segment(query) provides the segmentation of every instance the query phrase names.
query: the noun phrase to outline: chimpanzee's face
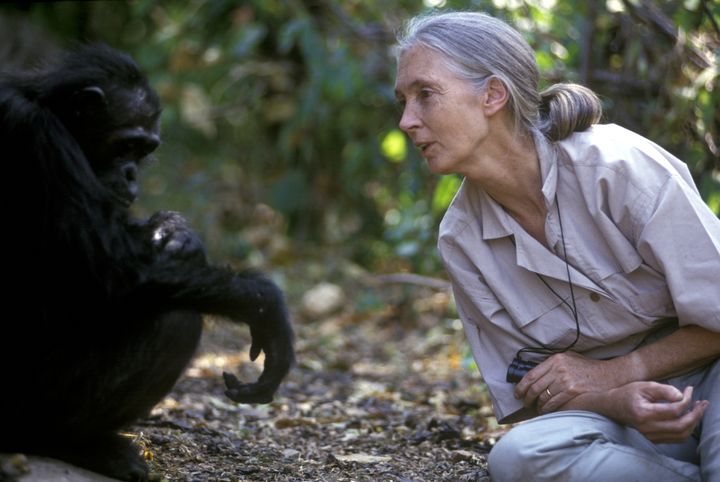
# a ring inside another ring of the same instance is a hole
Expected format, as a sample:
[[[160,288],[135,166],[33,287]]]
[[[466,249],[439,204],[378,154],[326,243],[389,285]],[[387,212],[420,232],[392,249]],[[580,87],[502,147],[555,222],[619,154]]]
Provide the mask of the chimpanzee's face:
[[[100,181],[112,192],[118,203],[127,207],[131,205],[139,194],[138,169],[143,162],[160,144],[159,118],[161,109],[156,93],[144,85],[130,89],[115,86],[108,89],[95,86],[87,87],[76,93],[74,101],[76,118],[72,130],[92,168]]]

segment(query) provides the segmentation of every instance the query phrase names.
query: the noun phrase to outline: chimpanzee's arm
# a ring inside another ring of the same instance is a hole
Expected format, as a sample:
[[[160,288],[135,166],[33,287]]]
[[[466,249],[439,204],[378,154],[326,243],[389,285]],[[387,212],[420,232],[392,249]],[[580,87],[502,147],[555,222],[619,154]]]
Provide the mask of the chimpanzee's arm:
[[[204,313],[219,315],[247,323],[251,329],[252,341],[250,356],[254,360],[262,350],[265,354],[264,369],[258,381],[250,384],[242,384],[233,375],[225,374],[228,396],[235,401],[246,403],[266,403],[271,401],[274,393],[294,362],[293,334],[283,294],[271,280],[259,274],[247,272],[239,274],[217,267],[183,263],[179,261],[166,260],[153,266],[133,300],[146,306],[159,298],[169,300],[172,306]]]

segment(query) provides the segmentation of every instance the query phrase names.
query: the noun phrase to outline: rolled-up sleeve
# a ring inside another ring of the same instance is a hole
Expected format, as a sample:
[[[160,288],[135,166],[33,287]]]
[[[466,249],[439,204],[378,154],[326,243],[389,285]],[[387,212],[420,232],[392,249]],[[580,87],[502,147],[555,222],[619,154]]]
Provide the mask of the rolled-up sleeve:
[[[681,325],[697,325],[713,331],[720,331],[720,221],[690,186],[681,177],[673,175],[669,177],[658,193],[653,206],[649,206],[637,242],[637,250],[646,263],[664,275]]]

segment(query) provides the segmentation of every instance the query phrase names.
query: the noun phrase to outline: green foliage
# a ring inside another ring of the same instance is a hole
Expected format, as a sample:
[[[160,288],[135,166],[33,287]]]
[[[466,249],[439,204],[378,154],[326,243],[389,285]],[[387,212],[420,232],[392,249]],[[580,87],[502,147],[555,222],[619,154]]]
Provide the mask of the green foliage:
[[[402,21],[426,8],[420,0],[373,1],[227,0],[194,0],[180,3],[143,0],[132,2],[66,2],[33,4],[23,14],[64,39],[82,38],[101,40],[131,52],[144,67],[162,97],[164,144],[158,155],[160,162],[147,171],[144,204],[147,211],[163,206],[188,212],[218,256],[245,256],[250,252],[242,232],[254,205],[264,202],[283,214],[286,233],[296,242],[339,246],[357,260],[377,270],[409,270],[437,274],[440,268],[434,248],[438,222],[461,182],[455,177],[434,178],[397,128],[398,114],[392,90],[395,66],[391,46]],[[688,163],[708,204],[720,214],[719,150],[720,5],[702,0],[661,2],[661,8],[635,1],[577,2],[569,0],[446,0],[446,8],[483,10],[512,22],[533,45],[546,83],[578,80],[599,92],[605,104],[607,121],[619,123],[650,137]]]
[[[393,129],[384,135],[381,144],[381,150],[383,155],[389,160],[396,162],[402,162],[407,156],[407,143],[405,135],[398,129]]]

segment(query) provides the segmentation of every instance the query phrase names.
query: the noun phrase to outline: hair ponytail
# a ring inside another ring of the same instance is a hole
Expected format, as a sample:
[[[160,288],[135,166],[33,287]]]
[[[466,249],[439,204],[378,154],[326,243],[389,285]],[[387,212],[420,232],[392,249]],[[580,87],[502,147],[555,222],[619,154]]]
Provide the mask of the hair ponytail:
[[[540,107],[540,121],[538,127],[543,134],[553,141],[559,141],[569,136],[573,132],[582,131],[599,122],[602,116],[602,106],[600,100],[592,90],[578,84],[560,83],[552,86],[540,93],[541,98]]]

